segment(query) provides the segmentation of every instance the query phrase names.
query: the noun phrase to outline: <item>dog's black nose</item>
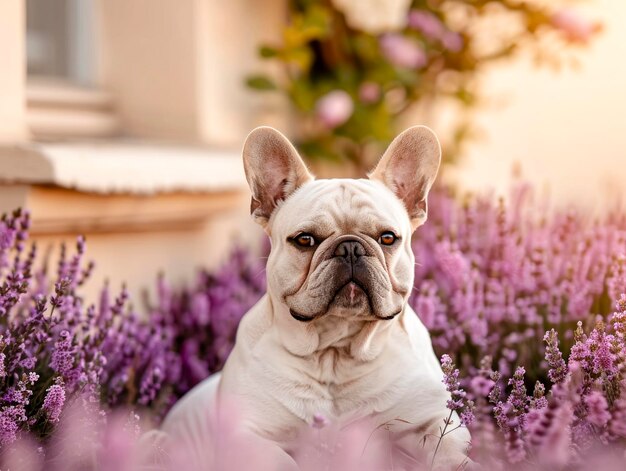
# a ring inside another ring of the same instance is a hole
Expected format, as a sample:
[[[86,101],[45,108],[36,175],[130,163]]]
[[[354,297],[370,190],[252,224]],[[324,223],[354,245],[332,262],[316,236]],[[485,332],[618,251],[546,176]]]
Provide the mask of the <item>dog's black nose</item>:
[[[352,264],[355,264],[359,257],[364,256],[366,252],[364,247],[359,241],[350,240],[339,243],[334,252],[334,257],[341,257],[345,259]]]

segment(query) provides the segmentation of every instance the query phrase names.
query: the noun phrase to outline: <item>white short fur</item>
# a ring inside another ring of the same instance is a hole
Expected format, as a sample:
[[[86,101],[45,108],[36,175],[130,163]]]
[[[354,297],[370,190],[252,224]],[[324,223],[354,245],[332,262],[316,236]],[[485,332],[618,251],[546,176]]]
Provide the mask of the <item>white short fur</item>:
[[[443,375],[426,329],[407,302],[413,283],[414,258],[410,245],[412,232],[427,219],[426,197],[439,167],[440,151],[436,136],[427,128],[419,126],[407,130],[394,141],[369,179],[314,180],[287,140],[272,128],[260,128],[251,133],[244,148],[244,161],[253,196],[252,213],[272,238],[272,250],[267,264],[268,292],[244,317],[239,327],[235,346],[222,373],[204,381],[177,403],[165,420],[163,430],[175,438],[184,440],[198,450],[198,456],[208,453],[212,432],[207,419],[222,396],[234,399],[241,411],[247,433],[259,440],[277,445],[278,462],[292,463],[289,456],[280,456],[298,429],[311,423],[315,414],[322,414],[331,420],[341,422],[356,417],[370,417],[379,425],[399,418],[408,423],[396,423],[396,429],[412,429],[403,448],[408,451],[426,437],[425,445],[432,455],[440,427],[447,416],[446,401],[450,398],[442,382]],[[323,267],[333,256],[318,260],[315,254],[330,250],[346,236],[362,241],[372,261],[373,284],[384,285],[391,293],[374,308],[370,301],[368,310],[355,312],[348,302],[337,306],[333,300],[320,316],[307,323],[292,316],[295,308],[318,312],[311,280],[320,278]],[[469,435],[464,427],[444,438],[437,456],[437,465],[455,468],[465,461]],[[290,241],[290,236],[313,226],[323,235],[317,251],[303,252]],[[399,238],[394,248],[378,247],[375,233],[383,228],[392,229]],[[385,320],[373,317],[377,309],[386,315],[397,308],[401,309],[393,319]]]

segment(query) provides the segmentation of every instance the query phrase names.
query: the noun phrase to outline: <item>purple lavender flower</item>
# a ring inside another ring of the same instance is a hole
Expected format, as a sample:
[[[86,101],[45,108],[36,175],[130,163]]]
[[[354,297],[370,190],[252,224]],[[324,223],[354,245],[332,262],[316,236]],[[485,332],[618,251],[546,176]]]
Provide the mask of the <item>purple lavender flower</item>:
[[[50,422],[54,423],[58,422],[64,406],[66,398],[65,391],[63,387],[63,382],[59,379],[58,381],[47,389],[45,398],[43,402],[42,408],[45,412]]]
[[[7,373],[6,368],[6,356],[4,353],[0,353],[0,379],[3,378],[5,378]]]
[[[602,376],[613,378],[619,374],[616,354],[614,352],[616,338],[611,334],[606,334],[603,322],[598,321],[592,332],[587,336],[582,333],[581,323],[578,324],[576,343],[572,347],[569,360],[570,364],[573,362],[579,364],[584,372],[595,377]]]
[[[570,427],[573,417],[571,404],[566,401],[560,404],[552,400],[547,407],[535,411],[527,417],[526,426],[525,425],[528,446],[537,457],[541,464],[555,466],[563,466],[570,460],[571,454],[570,446],[571,442]]]
[[[450,393],[451,397],[447,402],[447,408],[451,411],[456,411],[460,416],[461,423],[466,426],[470,425],[474,419],[473,408],[474,406],[473,402],[466,399],[467,394],[460,384],[459,379],[459,370],[456,368],[449,355],[445,354],[441,358],[441,365],[444,375],[443,382],[446,386],[446,390]]]
[[[513,428],[504,433],[505,439],[505,448],[506,456],[509,462],[509,463],[516,464],[522,462],[526,457],[526,453],[523,440],[517,429]]]
[[[164,374],[162,369],[159,365],[155,365],[145,374],[140,387],[140,391],[139,404],[144,405],[148,405],[156,398],[159,391],[161,389],[164,378]]]
[[[540,456],[541,461],[547,465],[551,465],[556,467],[563,466],[570,460],[571,452],[571,442],[570,427],[567,425],[572,423],[573,413],[569,404],[565,403],[556,409],[554,423],[554,425],[546,435]]]
[[[626,341],[626,294],[621,294],[620,298],[616,303],[616,310],[613,314],[611,318],[612,326],[616,336],[623,342]]]
[[[586,420],[599,427],[604,427],[611,417],[611,415],[608,410],[608,403],[603,393],[596,390],[591,392],[584,398],[584,402],[587,408]]]
[[[55,344],[55,346],[50,363],[50,366],[53,370],[61,375],[67,375],[72,367],[73,365],[73,359],[74,349],[69,331],[65,330],[61,332],[59,340]]]
[[[619,253],[616,257],[610,268],[610,274],[607,281],[608,292],[612,299],[618,299],[626,290],[626,253]]]
[[[609,432],[613,437],[618,438],[626,438],[626,397],[620,397],[614,404],[611,413],[611,418],[609,422]],[[624,390],[626,390],[626,387],[622,387],[622,395]]]
[[[474,393],[482,397],[486,397],[489,395],[495,384],[494,381],[489,378],[482,376],[474,376],[470,381],[471,388]]]
[[[545,386],[540,381],[536,381],[535,387],[533,393],[533,398],[530,400],[529,407],[535,410],[542,409],[548,406],[548,401],[545,395]]]
[[[520,417],[526,412],[528,404],[528,399],[524,382],[525,368],[521,366],[516,368],[513,377],[509,379],[509,384],[512,388],[507,401],[511,405],[513,414]]]
[[[24,410],[14,406],[9,406],[0,410],[0,448],[3,448],[16,440],[18,432],[20,428],[20,423],[23,422],[24,414]]]
[[[548,377],[553,384],[559,383],[563,381],[567,374],[567,368],[561,352],[559,349],[559,343],[557,334],[554,329],[550,329],[544,336],[543,340],[546,344],[545,358],[549,369],[548,372]]]

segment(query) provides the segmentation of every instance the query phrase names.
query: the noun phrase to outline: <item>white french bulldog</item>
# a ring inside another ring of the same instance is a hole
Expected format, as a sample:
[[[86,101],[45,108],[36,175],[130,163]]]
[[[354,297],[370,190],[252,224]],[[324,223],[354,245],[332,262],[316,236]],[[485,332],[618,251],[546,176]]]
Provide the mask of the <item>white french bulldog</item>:
[[[412,232],[427,220],[427,195],[437,174],[441,156],[440,145],[432,130],[418,125],[405,131],[394,140],[368,179],[315,180],[289,141],[280,132],[268,127],[257,128],[248,136],[243,151],[244,169],[252,194],[251,214],[271,238],[272,249],[267,264],[267,294],[243,317],[237,333],[236,344],[221,374],[210,377],[181,399],[167,416],[162,429],[172,437],[183,440],[205,455],[215,433],[206,419],[223,395],[237,401],[248,433],[277,446],[278,463],[289,463],[288,443],[298,429],[311,423],[318,413],[335,422],[369,416],[377,424],[394,423],[403,430],[404,450],[426,451],[430,464],[447,411],[446,402],[450,397],[442,382],[443,374],[426,329],[407,302],[414,283],[414,257],[411,247]],[[468,432],[463,426],[440,440],[435,467],[455,469],[467,463]],[[453,413],[454,425],[460,421]]]

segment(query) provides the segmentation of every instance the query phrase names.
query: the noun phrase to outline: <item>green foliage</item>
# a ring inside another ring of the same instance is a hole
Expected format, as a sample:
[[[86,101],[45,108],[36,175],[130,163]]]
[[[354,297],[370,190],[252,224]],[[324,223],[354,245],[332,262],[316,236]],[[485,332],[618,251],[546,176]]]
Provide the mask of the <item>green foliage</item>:
[[[248,87],[261,91],[274,90],[277,88],[274,82],[269,77],[262,75],[255,75],[247,78],[246,82]]]
[[[414,0],[408,10],[394,16],[389,14],[399,3],[389,0],[376,11],[363,11],[370,2],[323,0],[292,0],[280,44],[260,45],[259,57],[281,63],[286,71],[277,82],[264,75],[253,75],[247,79],[248,86],[259,91],[274,91],[288,96],[298,119],[301,139],[298,143],[306,157],[312,159],[351,160],[361,169],[367,168],[397,133],[416,103],[445,97],[463,108],[480,106],[480,73],[486,65],[513,56],[523,50],[533,52],[540,64],[559,64],[565,52],[564,46],[588,42],[599,27],[566,10],[554,11],[543,2],[503,0]],[[451,160],[459,153],[464,141],[473,134],[471,123],[466,118],[459,120],[452,132],[451,150],[445,156]],[[487,24],[495,19],[510,23],[508,34],[493,33]],[[554,54],[544,45],[549,42],[559,46]],[[341,90],[341,96],[323,100],[329,93]]]

